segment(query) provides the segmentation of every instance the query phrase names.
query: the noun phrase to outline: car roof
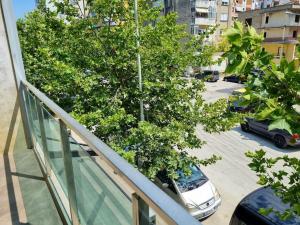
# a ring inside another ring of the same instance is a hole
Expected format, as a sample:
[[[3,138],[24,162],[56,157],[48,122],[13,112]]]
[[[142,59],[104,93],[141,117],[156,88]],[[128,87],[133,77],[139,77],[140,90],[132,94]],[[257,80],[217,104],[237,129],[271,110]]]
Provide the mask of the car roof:
[[[217,70],[203,70],[203,72],[218,72],[219,74],[219,71]]]
[[[247,196],[242,200],[240,204],[241,206],[249,208],[254,211],[257,212],[262,208],[272,208],[276,211],[283,212],[287,209],[291,207],[289,206],[291,205],[283,203],[281,199],[275,195],[274,191],[269,187],[263,187],[253,192]],[[265,216],[268,220],[272,221],[274,224],[279,225],[293,225],[300,224],[300,218],[299,216],[295,216],[290,219],[284,221],[279,219],[278,216],[274,214],[276,213],[270,213],[269,215]]]
[[[242,94],[246,92],[246,89],[244,88],[239,88],[241,89],[237,89],[232,92],[232,94],[237,95],[238,94]]]

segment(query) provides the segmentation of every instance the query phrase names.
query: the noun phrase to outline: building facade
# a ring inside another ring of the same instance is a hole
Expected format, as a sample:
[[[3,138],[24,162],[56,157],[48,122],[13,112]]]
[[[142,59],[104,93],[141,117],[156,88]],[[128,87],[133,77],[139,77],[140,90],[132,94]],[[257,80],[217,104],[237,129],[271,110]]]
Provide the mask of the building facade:
[[[260,33],[264,36],[263,47],[266,51],[274,55],[277,62],[284,57],[289,61],[298,58],[296,49],[299,42],[298,40],[300,29],[300,5],[290,3],[288,4],[280,5],[259,9],[243,12],[238,14],[238,20],[248,25],[252,26]]]
[[[187,25],[187,31],[195,35],[204,33],[208,28],[214,26],[218,25],[217,29],[215,33],[211,38],[213,40],[218,40],[223,31],[232,25],[233,21],[237,18],[237,12],[245,11],[246,9],[247,0],[239,0],[235,1],[231,0],[184,0],[186,1],[178,0],[159,0],[155,1],[155,5],[162,4],[164,14],[171,12],[178,12],[178,23],[185,24]]]

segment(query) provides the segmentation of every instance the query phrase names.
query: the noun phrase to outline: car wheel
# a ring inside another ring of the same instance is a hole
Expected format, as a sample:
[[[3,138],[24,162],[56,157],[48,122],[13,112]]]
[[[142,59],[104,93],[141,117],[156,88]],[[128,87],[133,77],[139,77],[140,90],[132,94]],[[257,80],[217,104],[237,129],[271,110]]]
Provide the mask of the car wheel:
[[[274,140],[275,145],[279,148],[286,148],[288,144],[287,143],[285,139],[282,135],[277,135],[279,134],[275,135]]]
[[[242,131],[247,132],[251,131],[250,130],[250,128],[248,122],[244,122],[246,123],[241,124],[241,127]]]

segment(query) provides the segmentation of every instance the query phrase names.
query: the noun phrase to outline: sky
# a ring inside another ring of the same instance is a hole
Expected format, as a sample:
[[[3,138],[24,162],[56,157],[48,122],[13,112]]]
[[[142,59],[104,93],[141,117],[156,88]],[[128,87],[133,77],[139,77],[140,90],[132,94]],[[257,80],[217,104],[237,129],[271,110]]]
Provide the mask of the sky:
[[[24,18],[25,14],[31,11],[35,8],[35,0],[13,0],[13,3],[14,13],[17,19],[18,18]]]

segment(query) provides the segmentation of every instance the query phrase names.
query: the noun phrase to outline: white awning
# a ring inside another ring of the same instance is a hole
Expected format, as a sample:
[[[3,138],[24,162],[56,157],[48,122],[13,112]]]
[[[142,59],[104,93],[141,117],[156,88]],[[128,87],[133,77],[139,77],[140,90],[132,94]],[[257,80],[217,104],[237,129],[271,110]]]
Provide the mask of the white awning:
[[[208,13],[208,8],[201,8],[197,7],[196,10],[196,12],[203,13]]]

